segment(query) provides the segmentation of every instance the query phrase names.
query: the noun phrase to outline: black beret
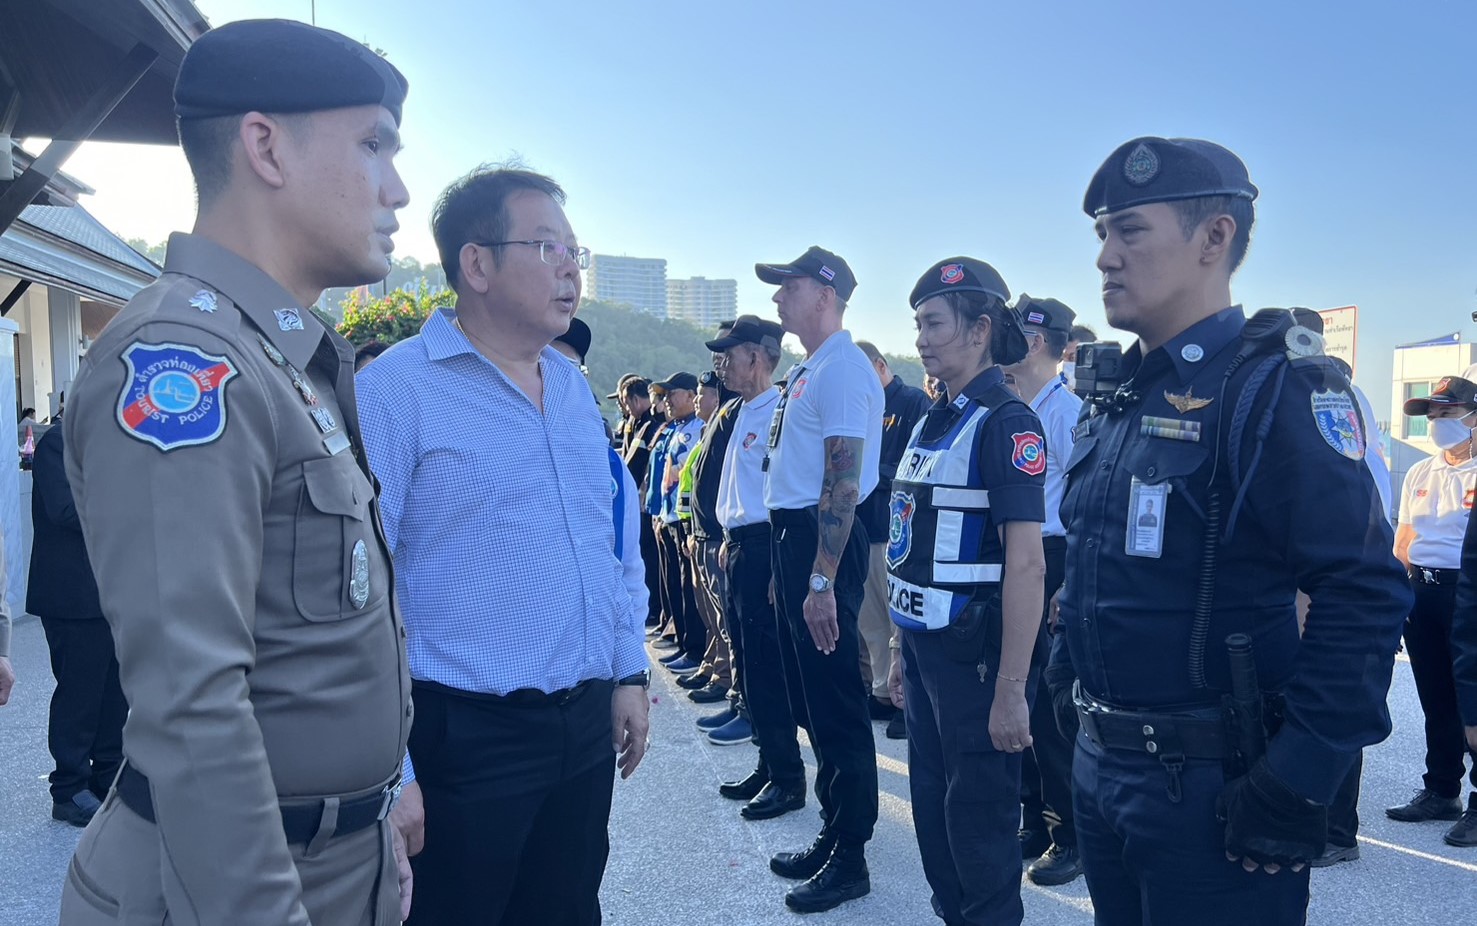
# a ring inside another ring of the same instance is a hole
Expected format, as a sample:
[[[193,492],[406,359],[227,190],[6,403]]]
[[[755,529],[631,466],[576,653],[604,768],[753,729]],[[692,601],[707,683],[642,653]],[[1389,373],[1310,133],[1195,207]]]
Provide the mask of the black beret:
[[[581,364],[586,360],[592,341],[592,333],[587,324],[578,318],[571,318],[568,330],[553,340],[562,342],[572,348],[580,358]]]
[[[399,124],[408,82],[394,66],[359,42],[333,31],[290,20],[241,20],[208,31],[192,44],[182,63],[174,90],[175,112],[180,119],[212,118],[256,111],[268,113],[303,113],[367,105],[383,105]]]
[[[1090,216],[1095,217],[1144,204],[1217,196],[1227,196],[1255,200],[1259,191],[1251,182],[1245,165],[1235,154],[1220,145],[1199,139],[1142,137],[1125,142],[1110,155],[1092,178],[1084,198],[1083,209]]]
[[[1058,300],[1050,298],[1033,297],[1023,293],[1017,298],[1016,307],[1024,324],[1058,331],[1069,334],[1075,323],[1075,312]]]
[[[915,310],[927,299],[949,292],[977,292],[997,296],[1003,304],[1010,299],[1009,290],[999,273],[987,263],[966,257],[954,257],[939,262],[923,274],[910,294],[909,305]]]

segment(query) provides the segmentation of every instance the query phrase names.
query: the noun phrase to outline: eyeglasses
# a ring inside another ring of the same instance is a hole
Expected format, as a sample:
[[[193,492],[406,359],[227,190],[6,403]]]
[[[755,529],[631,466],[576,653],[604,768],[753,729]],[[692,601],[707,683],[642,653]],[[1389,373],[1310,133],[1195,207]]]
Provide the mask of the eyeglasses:
[[[589,269],[591,262],[591,250],[584,247],[571,248],[560,242],[549,240],[513,240],[497,242],[471,242],[488,248],[515,245],[537,246],[539,250],[539,255],[542,262],[557,267],[567,259],[572,259],[581,270]]]

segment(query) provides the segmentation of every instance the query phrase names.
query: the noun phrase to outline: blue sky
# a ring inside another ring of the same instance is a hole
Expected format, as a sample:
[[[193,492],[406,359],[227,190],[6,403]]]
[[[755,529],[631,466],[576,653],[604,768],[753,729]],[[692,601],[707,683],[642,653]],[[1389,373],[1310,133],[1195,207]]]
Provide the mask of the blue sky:
[[[1262,192],[1251,253],[1233,291],[1247,305],[1361,306],[1358,379],[1386,417],[1392,346],[1460,329],[1468,339],[1477,298],[1477,157],[1477,6],[1469,3],[976,3],[704,2],[491,4],[466,0],[318,0],[318,22],[384,49],[410,79],[401,163],[414,200],[403,214],[397,252],[435,259],[426,217],[439,190],[475,164],[516,154],[565,184],[570,217],[583,243],[600,252],[667,258],[670,276],[736,277],[741,311],[770,312],[769,289],[752,277],[753,262],[790,259],[817,243],[846,256],[861,281],[847,318],[851,329],[890,350],[912,352],[907,295],[918,275],[937,259],[961,253],[989,260],[1014,290],[1059,297],[1104,334],[1092,225],[1079,208],[1090,175],[1116,144],[1140,134],[1200,136],[1224,143],[1243,157]],[[88,205],[121,233],[155,239],[190,221],[189,183],[177,152],[88,145],[67,168],[100,190]],[[213,24],[250,16],[309,17],[309,0],[197,0]]]

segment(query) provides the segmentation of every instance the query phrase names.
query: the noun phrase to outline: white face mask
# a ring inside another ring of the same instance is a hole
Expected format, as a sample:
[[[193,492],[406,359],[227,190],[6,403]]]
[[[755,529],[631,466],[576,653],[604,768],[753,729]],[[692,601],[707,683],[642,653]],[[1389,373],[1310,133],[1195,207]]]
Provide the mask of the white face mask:
[[[1073,381],[1075,377],[1075,362],[1063,360],[1061,371],[1068,381]]]
[[[1437,418],[1431,420],[1431,436],[1434,443],[1443,450],[1450,450],[1456,448],[1470,439],[1472,435],[1472,429],[1468,424],[1464,423],[1466,416],[1462,418]]]

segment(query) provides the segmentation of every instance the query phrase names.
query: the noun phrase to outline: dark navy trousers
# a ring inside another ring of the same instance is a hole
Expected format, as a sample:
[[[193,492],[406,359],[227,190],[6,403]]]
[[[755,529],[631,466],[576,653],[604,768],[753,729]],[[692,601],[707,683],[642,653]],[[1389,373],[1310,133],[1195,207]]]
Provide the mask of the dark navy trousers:
[[[982,681],[977,664],[955,660],[942,633],[903,631],[902,640],[905,709],[909,751],[909,780],[914,824],[926,878],[933,891],[934,911],[950,926],[1019,926],[1023,917],[1020,883],[1022,874],[1019,839],[1022,756],[995,750],[988,729],[995,685],[993,672]],[[1028,704],[1038,677],[1034,670],[1028,678]]]
[[[1216,818],[1215,801],[1227,781],[1220,761],[1187,760],[1181,774],[1182,799],[1177,803],[1169,798],[1170,773],[1154,756],[1119,750],[1101,750],[1079,733],[1074,766],[1074,807],[1078,846],[1094,906],[1096,926],[1168,926],[1173,923],[1200,926],[1303,926],[1309,898],[1309,868],[1269,875],[1263,871],[1248,872],[1224,855],[1224,825]]]

